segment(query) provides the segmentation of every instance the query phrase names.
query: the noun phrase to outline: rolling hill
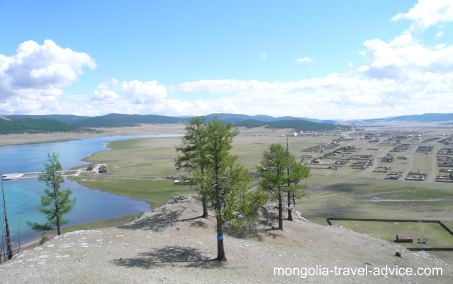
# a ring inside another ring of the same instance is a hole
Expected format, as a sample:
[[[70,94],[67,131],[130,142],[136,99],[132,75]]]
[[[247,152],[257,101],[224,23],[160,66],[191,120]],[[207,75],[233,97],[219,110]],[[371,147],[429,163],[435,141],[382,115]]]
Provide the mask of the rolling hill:
[[[8,115],[7,118],[11,120],[19,120],[28,118],[29,119],[45,119],[52,120],[65,123],[75,123],[82,120],[90,118],[91,117],[86,116],[66,115],[55,114],[51,114],[49,115]]]
[[[173,123],[184,122],[188,119],[167,116],[155,115],[139,115],[135,114],[131,115],[125,114],[116,114],[112,113],[107,115],[87,118],[76,122],[79,126],[88,127],[119,127],[136,126],[140,124],[148,124],[169,123]]]
[[[71,115],[16,115],[2,116],[0,122],[0,134],[17,133],[32,133],[85,130],[89,128],[130,127],[137,126],[141,124],[161,124],[184,123],[188,121],[191,117],[176,117],[156,115],[120,114],[113,113],[107,115],[91,117]],[[330,120],[322,120],[301,118],[288,116],[282,117],[275,117],[264,115],[257,115],[253,116],[238,114],[219,113],[202,116],[208,121],[212,121],[216,116],[226,123],[232,123],[239,127],[254,127],[265,126],[269,128],[291,128],[306,131],[314,130],[318,131],[340,129],[341,126]]]
[[[57,132],[61,132],[80,131],[84,129],[76,125],[62,122],[54,120],[38,118],[33,119],[31,118],[16,118],[18,119],[10,120],[0,119],[0,134],[8,134],[31,133],[40,133]]]
[[[453,113],[427,113],[423,114],[413,115],[408,115],[392,117],[373,119],[367,119],[363,121],[365,122],[418,122],[425,123],[438,122],[442,122],[453,121]]]
[[[256,127],[265,126],[268,128],[282,129],[285,128],[293,129],[299,131],[325,131],[343,129],[349,129],[348,126],[339,125],[328,123],[321,123],[303,120],[299,119],[285,120],[278,120],[266,122],[250,119],[235,123],[235,126],[241,127],[252,128]]]
[[[265,115],[255,115],[253,116],[241,114],[221,113],[213,113],[215,114],[210,114],[202,117],[209,121],[217,117],[226,123],[233,123],[242,122],[248,120],[253,120],[263,122],[283,121],[300,120],[315,122],[322,123],[334,124],[337,122],[333,120],[323,120],[310,118],[300,117],[286,116],[280,117],[276,117]]]

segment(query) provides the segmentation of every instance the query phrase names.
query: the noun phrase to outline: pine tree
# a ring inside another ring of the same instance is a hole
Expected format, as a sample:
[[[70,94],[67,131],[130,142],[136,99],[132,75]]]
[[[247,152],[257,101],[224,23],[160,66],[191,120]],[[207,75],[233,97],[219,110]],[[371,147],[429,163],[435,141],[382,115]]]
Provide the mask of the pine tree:
[[[258,208],[262,205],[264,201],[261,197],[262,195],[260,191],[249,191],[250,178],[247,169],[238,163],[236,158],[229,153],[232,147],[233,138],[238,135],[238,131],[233,128],[231,124],[223,124],[219,119],[215,119],[207,125],[206,132],[207,136],[206,145],[206,167],[203,174],[199,168],[195,171],[194,178],[196,183],[200,185],[198,188],[203,190],[202,194],[207,196],[209,201],[209,208],[213,210],[215,215],[217,226],[217,260],[222,261],[226,260],[224,245],[224,226],[225,222],[249,218],[256,216]]]
[[[61,184],[65,181],[61,173],[62,167],[58,159],[58,154],[52,153],[48,155],[48,159],[45,165],[45,171],[40,176],[40,180],[45,182],[47,187],[44,191],[44,194],[41,199],[41,206],[40,211],[46,216],[47,220],[46,224],[41,224],[28,222],[28,225],[32,227],[35,230],[44,231],[48,231],[56,228],[58,236],[61,234],[61,226],[67,223],[69,221],[64,219],[64,216],[71,211],[75,203],[75,199],[70,199],[72,192],[70,189],[61,190]]]
[[[273,199],[277,199],[278,203],[278,223],[279,221],[278,229],[283,231],[283,211],[282,196],[288,181],[287,169],[288,159],[287,151],[279,144],[272,144],[267,151],[264,152],[262,160],[258,168],[261,178],[262,178],[260,184],[261,188],[269,193]]]

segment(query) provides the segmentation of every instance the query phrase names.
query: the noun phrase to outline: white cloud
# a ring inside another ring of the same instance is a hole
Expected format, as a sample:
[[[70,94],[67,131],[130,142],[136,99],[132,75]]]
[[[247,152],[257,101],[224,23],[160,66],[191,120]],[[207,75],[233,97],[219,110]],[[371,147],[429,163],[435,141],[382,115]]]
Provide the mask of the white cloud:
[[[84,67],[93,68],[96,66],[94,61],[88,54],[74,51],[68,48],[63,48],[59,46],[51,40],[45,40],[42,46],[32,40],[23,42],[19,45],[14,55],[10,56],[0,54],[0,110],[7,112],[23,112],[32,111],[41,107],[47,103],[51,102],[63,94],[63,88],[76,81],[83,71]]]
[[[295,59],[296,63],[305,64],[309,63],[313,63],[315,61],[311,58],[306,56],[305,57],[297,58],[296,61]]]
[[[418,42],[410,33],[404,33],[388,42],[379,39],[367,40],[364,44],[367,49],[363,53],[367,61],[367,65],[358,68],[371,77],[390,78],[394,79],[411,76],[418,74],[427,72],[441,74],[453,71],[453,46],[449,45],[439,45],[431,47],[427,47]]]
[[[121,86],[122,91],[126,93],[133,102],[142,103],[157,101],[164,99],[167,95],[167,90],[165,86],[160,84],[156,81],[148,81],[144,82],[136,80],[131,81],[122,81]]]
[[[137,80],[127,81],[121,81],[115,79],[103,82],[98,85],[91,96],[83,99],[84,103],[90,106],[95,106],[95,108],[87,107],[85,114],[94,115],[103,114],[111,112],[130,113],[137,113],[148,114],[152,113],[167,114],[178,114],[184,111],[190,103],[168,98],[167,91],[167,87],[156,81],[141,81]]]
[[[263,60],[267,60],[268,56],[268,52],[266,51],[262,51],[260,55],[260,58]]]
[[[102,82],[96,88],[93,93],[93,99],[100,100],[110,101],[122,98],[127,98],[131,103],[136,104],[154,103],[167,98],[167,90],[165,86],[160,84],[156,81],[147,81],[143,82],[138,80],[126,81],[120,81],[114,78],[113,80]]]
[[[415,6],[411,8],[408,12],[404,13],[399,13],[392,18],[394,20],[398,20],[405,19],[410,20],[413,22],[410,29],[413,30],[424,30],[429,28],[440,23],[450,22],[453,21],[453,1],[449,0],[418,0]]]

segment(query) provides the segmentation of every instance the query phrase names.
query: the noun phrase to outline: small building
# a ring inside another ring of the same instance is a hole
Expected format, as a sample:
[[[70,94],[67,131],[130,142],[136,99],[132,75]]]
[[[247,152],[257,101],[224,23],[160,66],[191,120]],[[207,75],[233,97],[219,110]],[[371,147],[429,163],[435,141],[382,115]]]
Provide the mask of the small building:
[[[108,172],[107,167],[107,165],[105,164],[103,164],[98,167],[98,172],[99,174],[103,173],[107,173]]]
[[[395,240],[395,242],[400,243],[412,243],[413,241],[413,240],[412,236],[411,236],[407,234],[397,234]]]

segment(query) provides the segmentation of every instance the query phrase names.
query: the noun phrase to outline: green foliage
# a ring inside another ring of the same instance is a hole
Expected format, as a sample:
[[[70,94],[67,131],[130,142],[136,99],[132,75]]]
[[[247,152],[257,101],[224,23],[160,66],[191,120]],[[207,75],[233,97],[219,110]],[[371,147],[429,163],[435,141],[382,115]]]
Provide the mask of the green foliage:
[[[289,190],[295,192],[298,188],[298,184],[303,180],[307,178],[310,174],[310,169],[307,167],[297,162],[295,156],[288,153],[288,159],[289,173],[288,180],[290,185],[290,189]]]
[[[68,220],[64,219],[63,217],[72,210],[76,200],[71,198],[72,191],[69,189],[61,190],[61,185],[64,181],[64,179],[60,172],[62,168],[56,153],[48,154],[48,159],[45,165],[45,171],[40,176],[40,180],[45,182],[47,187],[44,191],[44,194],[41,199],[41,205],[40,210],[46,217],[47,221],[45,224],[41,224],[29,222],[26,223],[35,230],[46,231],[56,228],[60,235],[61,226],[67,224]]]
[[[7,119],[14,120],[18,120],[27,118],[30,119],[45,119],[52,120],[60,122],[69,123],[74,123],[81,120],[89,118],[88,116],[67,115],[57,114],[49,114],[45,115],[10,115],[6,116]]]
[[[199,168],[194,172],[194,180],[202,194],[207,196],[209,201],[209,207],[216,213],[216,218],[222,222],[236,220],[240,218],[245,219],[252,218],[256,213],[261,203],[257,201],[261,200],[261,192],[253,191],[249,191],[250,179],[248,171],[243,165],[239,164],[236,158],[229,153],[232,147],[233,138],[238,135],[238,130],[234,129],[231,124],[223,124],[219,119],[215,119],[206,126],[205,163],[205,170],[204,174]]]
[[[258,171],[261,177],[260,187],[270,193],[272,197],[276,197],[279,191],[285,191],[285,192],[297,190],[297,185],[304,179],[308,177],[310,173],[310,169],[298,163],[294,155],[288,153],[281,144],[272,144],[267,151],[263,152],[263,157],[261,162],[258,166]],[[289,176],[288,174],[287,167],[289,167]]]
[[[260,185],[262,189],[268,192],[271,196],[276,198],[278,194],[280,194],[284,186],[287,185],[288,179],[287,173],[288,157],[287,152],[281,144],[272,144],[267,151],[263,152],[263,157],[261,162],[258,166],[258,171],[262,179],[261,180]]]
[[[250,219],[256,216],[258,208],[263,204],[263,195],[261,191],[249,191],[250,179],[248,171],[243,165],[239,164],[236,158],[229,153],[232,147],[233,138],[238,135],[238,130],[234,129],[231,124],[224,124],[216,118],[206,125],[201,119],[197,118],[192,120],[186,129],[186,134],[183,140],[183,145],[177,148],[180,153],[186,154],[178,156],[176,167],[190,168],[193,172],[193,180],[199,195],[208,197],[209,203],[209,208],[215,212],[217,218],[223,222],[241,219]]]
[[[261,177],[260,186],[262,189],[268,193],[270,198],[278,201],[279,212],[278,216],[279,224],[278,228],[283,230],[282,201],[282,192],[288,192],[288,207],[290,203],[291,194],[294,198],[294,196],[297,191],[297,186],[302,179],[308,177],[309,173],[309,169],[297,163],[296,158],[292,155],[280,144],[271,144],[268,150],[263,153],[263,157],[261,162],[258,166],[258,171]],[[289,209],[288,211],[289,220],[293,220]]]
[[[233,128],[231,124],[225,124],[217,118],[204,126],[201,121],[195,121],[189,125],[183,144],[180,151],[184,153],[182,149],[187,149],[185,159],[179,159],[180,163],[176,165],[189,167],[193,169],[193,181],[200,196],[204,197],[205,205],[214,211],[217,223],[217,242],[218,254],[216,259],[220,261],[226,260],[223,243],[224,224],[228,221],[232,222],[241,220],[245,222],[257,216],[258,208],[263,204],[264,200],[260,191],[249,191],[250,177],[247,169],[242,165],[238,163],[236,158],[229,153],[232,147],[233,138],[238,135],[238,130]],[[202,141],[201,149],[194,149],[197,142]],[[190,153],[196,153],[201,154],[198,158]],[[197,129],[203,129],[198,132]]]
[[[252,119],[247,119],[243,121],[241,121],[236,123],[235,126],[240,127],[252,128],[264,126],[269,124],[269,122],[260,121]]]
[[[175,163],[176,169],[188,169],[193,175],[193,171],[199,170],[200,174],[204,175],[207,164],[206,154],[207,136],[207,128],[202,118],[193,118],[186,127],[186,133],[183,138],[183,143],[176,148],[178,155]],[[207,219],[208,213],[207,208],[208,198],[203,187],[205,183],[193,183],[194,178],[192,175],[191,179],[191,183],[198,189],[198,199],[203,203],[203,217]]]
[[[206,151],[207,135],[206,126],[202,118],[193,118],[185,128],[186,132],[183,138],[183,143],[176,148],[178,155],[176,160],[175,165],[177,169],[183,169],[194,170],[198,168],[204,168],[207,162],[205,158]]]

